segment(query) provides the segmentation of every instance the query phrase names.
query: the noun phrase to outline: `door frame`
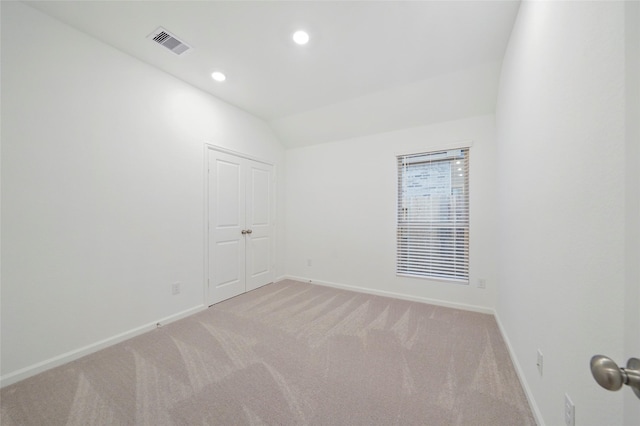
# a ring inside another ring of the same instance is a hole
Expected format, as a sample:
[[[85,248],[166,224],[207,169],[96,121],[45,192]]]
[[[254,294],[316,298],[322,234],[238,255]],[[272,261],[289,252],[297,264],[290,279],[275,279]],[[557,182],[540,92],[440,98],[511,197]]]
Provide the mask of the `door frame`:
[[[204,145],[203,166],[203,178],[204,182],[203,189],[203,209],[204,213],[203,220],[203,254],[203,305],[209,308],[209,220],[209,163],[211,152],[214,151],[261,163],[272,167],[273,172],[271,185],[273,189],[272,198],[270,201],[270,208],[273,220],[272,229],[273,236],[271,249],[273,254],[272,259],[272,269],[273,279],[275,282],[275,266],[277,263],[276,238],[277,232],[277,222],[276,218],[277,206],[277,166],[271,162],[243,153],[226,148],[207,142]]]

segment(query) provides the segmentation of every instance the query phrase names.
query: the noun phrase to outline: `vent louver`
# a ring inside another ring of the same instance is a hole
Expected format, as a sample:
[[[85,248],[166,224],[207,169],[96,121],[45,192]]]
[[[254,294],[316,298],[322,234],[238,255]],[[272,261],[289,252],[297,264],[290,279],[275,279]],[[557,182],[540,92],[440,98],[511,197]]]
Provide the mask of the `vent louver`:
[[[161,27],[155,31],[146,38],[148,38],[161,45],[178,55],[180,55],[192,48],[184,42],[180,40],[174,35],[165,29]]]

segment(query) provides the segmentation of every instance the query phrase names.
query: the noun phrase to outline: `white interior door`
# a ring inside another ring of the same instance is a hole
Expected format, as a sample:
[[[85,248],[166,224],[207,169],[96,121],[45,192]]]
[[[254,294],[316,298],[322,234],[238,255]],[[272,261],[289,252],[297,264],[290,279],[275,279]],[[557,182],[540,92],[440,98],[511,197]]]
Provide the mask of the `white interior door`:
[[[246,237],[247,246],[246,257],[247,267],[246,271],[247,291],[252,290],[268,283],[272,282],[272,235],[273,223],[271,207],[272,193],[272,166],[256,162],[249,162],[248,167],[246,207],[246,220],[247,228],[252,232]]]
[[[623,363],[632,357],[640,359],[640,170],[640,121],[637,119],[640,115],[640,2],[625,2],[626,64],[626,113],[627,163],[626,172],[627,176],[626,247],[627,253],[626,266],[625,311],[625,340],[624,344],[625,354],[619,362]],[[640,425],[640,400],[628,389],[624,389],[625,393],[624,408],[624,424],[633,425]]]
[[[245,193],[246,175],[242,159],[217,151],[209,150],[209,183],[208,187],[209,209],[209,251],[208,255],[209,287],[209,305],[245,292],[245,263],[246,241],[243,234],[246,205]]]
[[[273,264],[272,260],[273,246],[273,166],[220,151],[209,149],[208,154],[208,292],[207,300],[209,305],[219,302],[269,283],[273,281]]]

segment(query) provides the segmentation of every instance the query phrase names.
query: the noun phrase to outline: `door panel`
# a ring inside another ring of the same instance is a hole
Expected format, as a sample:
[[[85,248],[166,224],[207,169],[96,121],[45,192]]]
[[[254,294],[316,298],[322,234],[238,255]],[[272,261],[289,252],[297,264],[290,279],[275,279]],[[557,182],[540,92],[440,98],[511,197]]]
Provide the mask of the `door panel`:
[[[265,170],[264,166],[260,165],[252,165],[251,170],[251,194],[249,211],[250,217],[249,222],[254,226],[270,226],[270,188],[271,174],[269,170]]]
[[[248,261],[250,268],[249,273],[252,280],[264,275],[269,274],[270,270],[269,266],[271,246],[271,242],[270,238],[264,237],[258,238],[252,236],[249,244],[250,248],[248,251],[249,260]],[[265,284],[271,281],[269,281],[262,283]],[[261,284],[257,284],[258,288]]]
[[[213,304],[245,292],[245,281],[246,261],[245,257],[246,241],[242,233],[246,204],[243,190],[246,184],[246,176],[241,159],[227,154],[215,151],[209,151],[209,257],[208,261],[209,279],[208,304]]]
[[[241,281],[242,275],[238,260],[242,255],[244,249],[238,241],[230,240],[232,241],[217,241],[214,250],[214,256],[218,265],[227,265],[231,267],[218,267],[214,269],[213,274],[215,278],[214,282],[218,288],[232,284]]]
[[[242,202],[240,198],[241,173],[240,164],[231,163],[217,158],[214,166],[216,171],[215,177],[216,179],[216,195],[215,197],[217,213],[216,222],[217,226],[240,226],[242,216],[240,212]]]

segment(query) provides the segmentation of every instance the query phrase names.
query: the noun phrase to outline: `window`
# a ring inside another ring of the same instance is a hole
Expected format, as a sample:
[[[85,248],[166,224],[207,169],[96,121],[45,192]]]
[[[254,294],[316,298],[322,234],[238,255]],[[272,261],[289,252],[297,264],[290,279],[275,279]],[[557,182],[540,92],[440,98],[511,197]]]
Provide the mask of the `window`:
[[[468,162],[469,148],[398,156],[397,268],[398,275],[459,281],[468,283],[469,249],[469,171]]]

